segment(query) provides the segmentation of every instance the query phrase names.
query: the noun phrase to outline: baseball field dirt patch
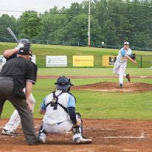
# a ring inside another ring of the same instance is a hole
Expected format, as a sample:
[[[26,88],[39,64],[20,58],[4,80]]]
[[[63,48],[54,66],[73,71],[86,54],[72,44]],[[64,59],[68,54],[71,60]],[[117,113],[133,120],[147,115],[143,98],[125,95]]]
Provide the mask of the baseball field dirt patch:
[[[80,145],[76,145],[72,142],[70,133],[65,135],[48,135],[47,142],[46,144],[34,146],[28,146],[25,141],[21,128],[17,129],[18,135],[14,137],[11,137],[0,135],[0,152],[151,152],[152,150],[152,121],[130,120],[111,120],[85,119],[84,122],[84,135],[91,137],[92,137],[94,143],[90,144]],[[35,130],[36,128],[37,132],[41,124],[41,120],[39,119],[35,119]],[[5,119],[1,119],[0,124],[1,128],[8,121]]]
[[[118,84],[119,83],[109,82],[101,82],[97,83],[91,84],[76,86],[73,86],[72,89],[75,90],[87,90],[94,91],[109,92],[141,92],[152,91],[152,84],[142,83],[125,83],[123,87],[124,88],[120,88]]]

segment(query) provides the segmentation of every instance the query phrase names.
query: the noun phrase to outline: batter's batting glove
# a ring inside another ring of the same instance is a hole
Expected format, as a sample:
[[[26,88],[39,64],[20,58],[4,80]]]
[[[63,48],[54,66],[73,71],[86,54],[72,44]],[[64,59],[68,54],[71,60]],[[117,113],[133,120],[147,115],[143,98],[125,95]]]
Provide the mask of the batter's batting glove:
[[[17,47],[15,49],[19,50],[24,48],[24,44],[22,43],[18,43]]]

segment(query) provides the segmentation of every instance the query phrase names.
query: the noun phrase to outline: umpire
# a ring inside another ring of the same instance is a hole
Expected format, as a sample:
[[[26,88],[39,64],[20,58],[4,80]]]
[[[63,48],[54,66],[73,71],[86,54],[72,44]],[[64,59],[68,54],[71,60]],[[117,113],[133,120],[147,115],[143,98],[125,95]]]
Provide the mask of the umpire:
[[[16,109],[17,109],[21,119],[22,128],[24,133],[24,135],[28,144],[31,145],[39,144],[40,143],[36,137],[34,127],[32,114],[31,110],[30,95],[32,91],[32,86],[36,79],[35,76],[35,72],[34,67],[30,61],[29,61],[31,53],[30,48],[30,43],[28,42],[22,43],[24,42],[20,42],[18,45],[19,50],[16,58],[13,58],[7,61],[5,65],[4,65],[0,74],[0,115],[1,115],[3,107],[4,104],[6,100],[9,100]],[[22,88],[26,88],[26,92],[24,93]]]

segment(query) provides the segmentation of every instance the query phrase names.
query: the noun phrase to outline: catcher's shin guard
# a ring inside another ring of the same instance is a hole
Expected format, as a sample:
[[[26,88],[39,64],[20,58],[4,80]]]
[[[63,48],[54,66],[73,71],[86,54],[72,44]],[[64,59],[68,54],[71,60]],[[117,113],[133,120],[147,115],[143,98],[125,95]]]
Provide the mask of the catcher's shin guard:
[[[43,125],[41,125],[41,128],[40,126],[38,137],[39,141],[41,141],[43,143],[47,142],[46,141],[47,133],[43,127]]]
[[[77,144],[88,144],[92,142],[92,139],[87,138],[83,136],[83,123],[81,117],[81,116],[78,112],[76,115],[78,125],[74,126],[73,129],[73,135],[74,133],[73,137],[73,141]]]

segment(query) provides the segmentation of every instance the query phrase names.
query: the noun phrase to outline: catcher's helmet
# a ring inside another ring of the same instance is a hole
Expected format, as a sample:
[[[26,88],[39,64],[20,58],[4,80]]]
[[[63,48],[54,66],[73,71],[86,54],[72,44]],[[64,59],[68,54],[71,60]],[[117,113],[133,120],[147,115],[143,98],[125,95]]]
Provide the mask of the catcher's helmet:
[[[17,42],[20,43],[24,44],[24,47],[19,50],[18,54],[25,55],[32,55],[32,53],[30,49],[31,45],[30,41],[28,40],[30,39],[22,39]]]
[[[61,90],[66,92],[69,91],[70,87],[74,85],[70,82],[70,79],[64,76],[62,76],[58,78],[56,83],[54,84],[56,85],[58,90]]]

